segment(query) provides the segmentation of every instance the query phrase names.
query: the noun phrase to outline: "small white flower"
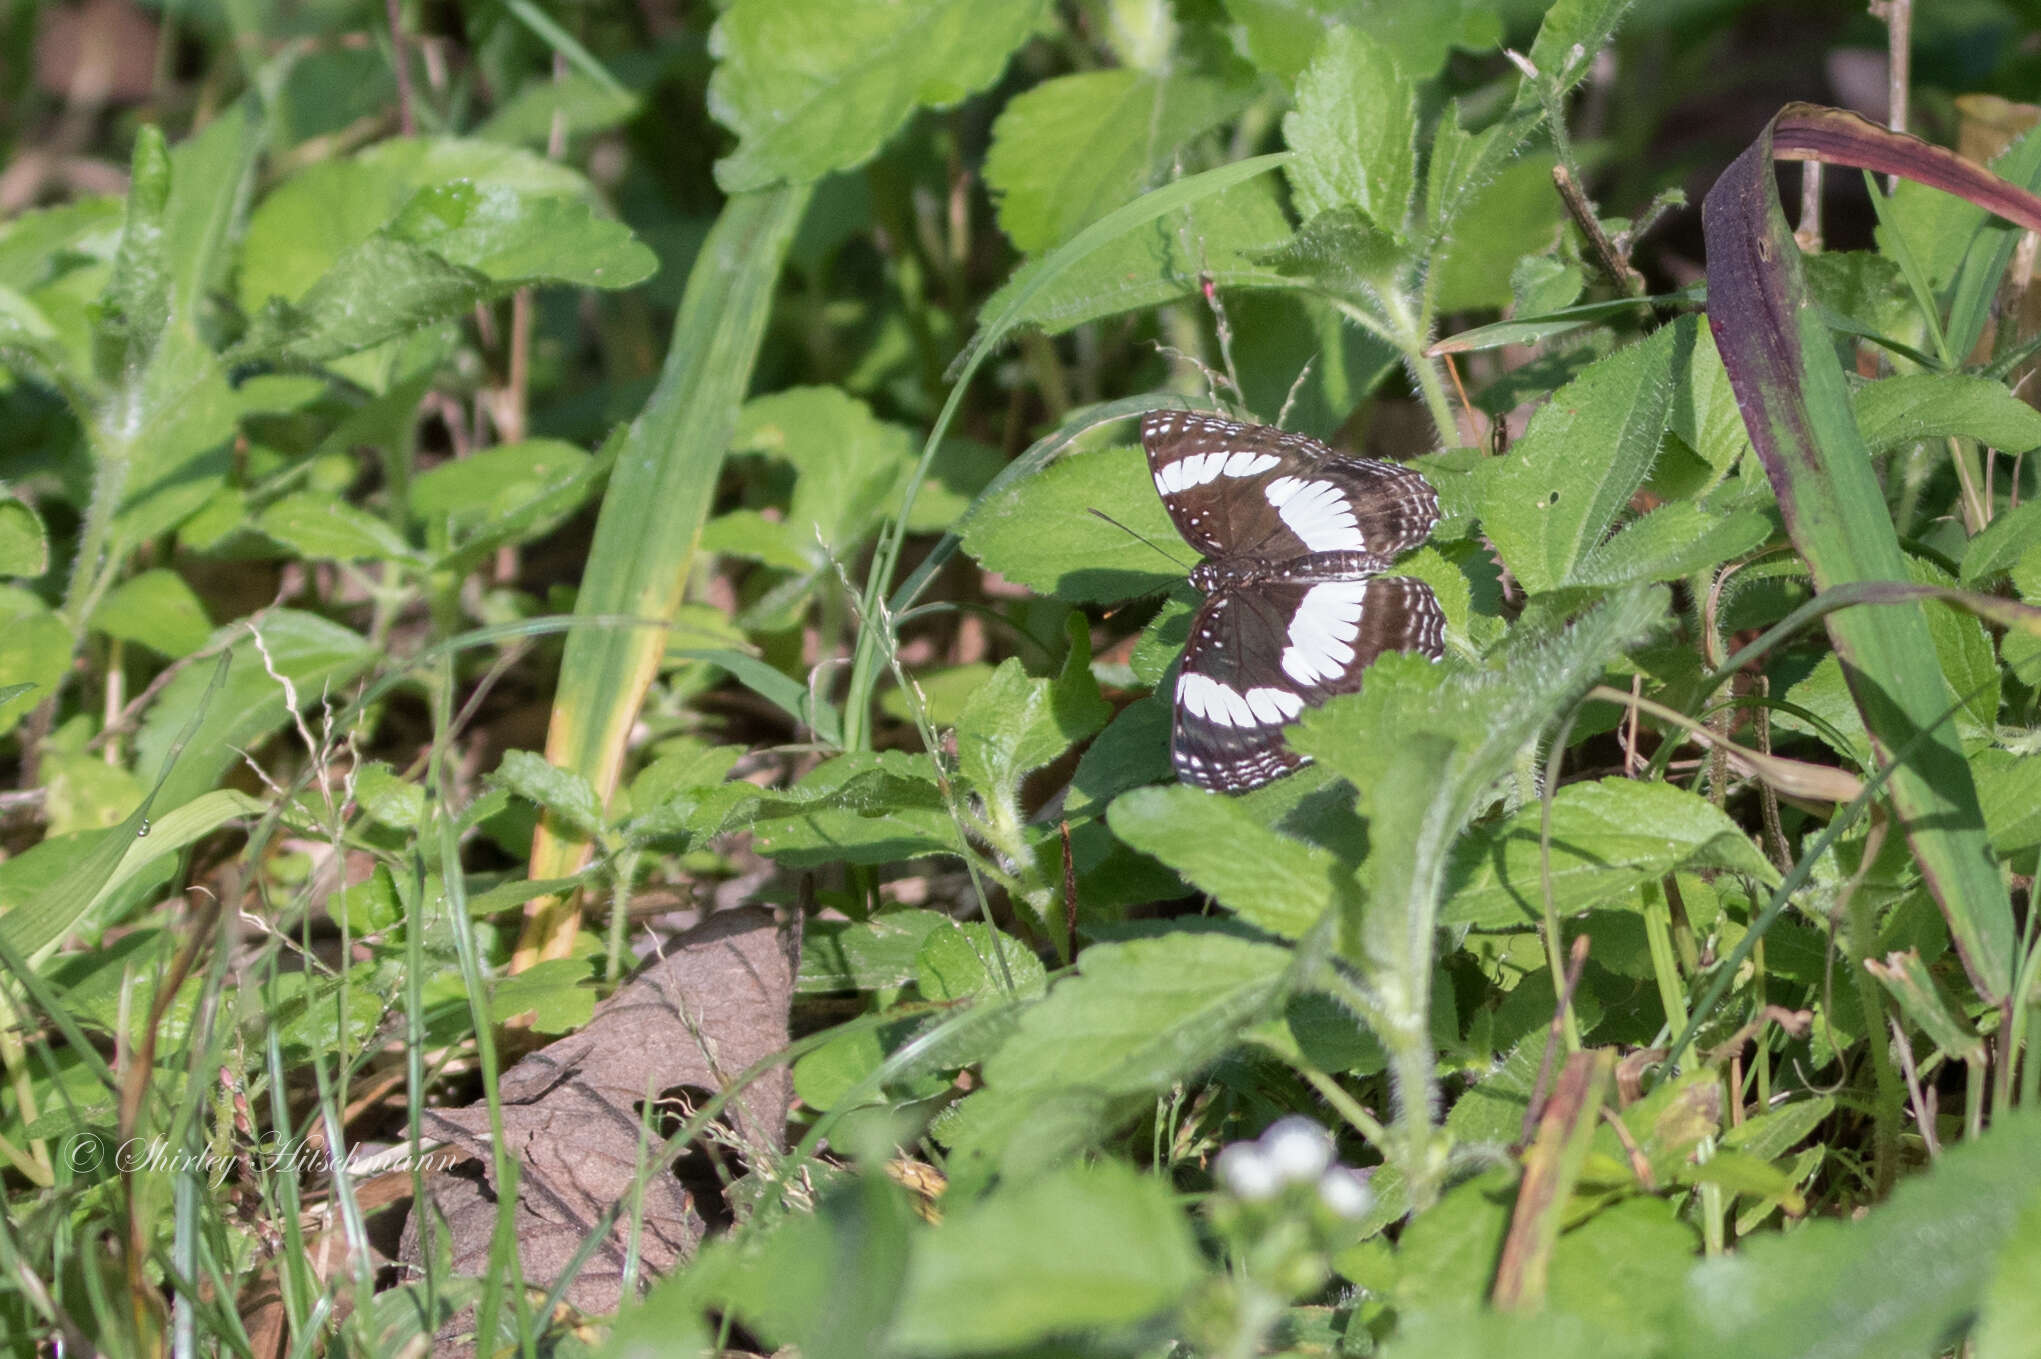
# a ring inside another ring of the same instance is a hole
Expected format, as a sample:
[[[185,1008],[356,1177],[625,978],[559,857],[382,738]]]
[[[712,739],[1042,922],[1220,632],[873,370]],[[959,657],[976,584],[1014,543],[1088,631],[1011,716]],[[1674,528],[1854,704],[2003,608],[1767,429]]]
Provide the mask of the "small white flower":
[[[1269,1200],[1279,1193],[1285,1181],[1271,1160],[1257,1144],[1241,1142],[1228,1145],[1217,1156],[1214,1168],[1216,1177],[1222,1185],[1238,1199],[1248,1202],[1261,1202]]]
[[[1373,1195],[1370,1187],[1357,1172],[1349,1168],[1336,1166],[1325,1172],[1318,1182],[1319,1197],[1328,1209],[1341,1219],[1352,1220],[1362,1217],[1372,1205]]]
[[[1261,1137],[1259,1145],[1284,1183],[1308,1183],[1318,1179],[1333,1162],[1333,1142],[1326,1130],[1308,1118],[1292,1115],[1279,1120],[1268,1128]]]

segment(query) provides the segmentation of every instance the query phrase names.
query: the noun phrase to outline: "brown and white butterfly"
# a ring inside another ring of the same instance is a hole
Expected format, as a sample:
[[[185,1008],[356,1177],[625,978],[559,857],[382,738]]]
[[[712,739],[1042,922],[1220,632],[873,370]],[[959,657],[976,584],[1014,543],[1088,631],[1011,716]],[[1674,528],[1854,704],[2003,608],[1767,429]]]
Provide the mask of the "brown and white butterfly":
[[[1170,754],[1182,781],[1225,792],[1245,791],[1287,774],[1306,761],[1283,742],[1282,729],[1308,707],[1360,688],[1365,669],[1384,651],[1411,651],[1437,659],[1443,655],[1444,617],[1431,587],[1414,578],[1389,574],[1396,557],[1423,542],[1439,519],[1435,492],[1419,474],[1397,463],[1337,454],[1309,437],[1180,410],[1157,410],[1145,415],[1140,432],[1157,492],[1180,533],[1204,557],[1189,578],[1207,597],[1194,615],[1176,686]]]

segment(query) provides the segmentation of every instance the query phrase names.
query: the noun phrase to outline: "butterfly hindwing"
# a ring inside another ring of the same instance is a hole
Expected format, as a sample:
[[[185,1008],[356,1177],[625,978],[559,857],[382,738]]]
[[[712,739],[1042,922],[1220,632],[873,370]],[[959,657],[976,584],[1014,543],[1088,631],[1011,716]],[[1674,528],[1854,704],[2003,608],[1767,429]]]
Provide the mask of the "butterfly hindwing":
[[[1158,494],[1183,537],[1206,558],[1282,562],[1313,553],[1346,552],[1377,558],[1382,563],[1423,541],[1439,517],[1435,493],[1418,473],[1393,462],[1339,455],[1307,436],[1181,410],[1160,410],[1143,417],[1142,439]]]
[[[1226,792],[1246,791],[1286,774],[1305,762],[1282,741],[1282,729],[1308,706],[1360,689],[1365,669],[1386,651],[1413,651],[1437,660],[1443,653],[1444,617],[1431,588],[1415,578],[1390,576],[1328,581],[1278,581],[1216,591],[1196,612],[1177,683],[1171,749],[1173,764],[1181,781]]]

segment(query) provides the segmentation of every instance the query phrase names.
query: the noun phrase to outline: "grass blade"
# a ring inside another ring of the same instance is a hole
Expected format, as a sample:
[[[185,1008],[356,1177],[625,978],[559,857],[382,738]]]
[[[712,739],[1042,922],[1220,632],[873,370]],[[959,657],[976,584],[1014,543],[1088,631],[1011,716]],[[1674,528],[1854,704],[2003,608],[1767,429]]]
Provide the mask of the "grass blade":
[[[1798,254],[1771,176],[1773,157],[1822,160],[1916,178],[2031,226],[2041,222],[2041,201],[1951,154],[1836,111],[1793,104],[1718,180],[1703,205],[1703,223],[1709,261],[1710,323],[1751,435],[1773,485],[1787,529],[1822,591],[1862,581],[1906,582],[1906,564],[1829,338],[1808,302]],[[1974,783],[1953,730],[1938,725],[1952,706],[1924,616],[1917,606],[1831,612],[1825,623],[1881,761],[1910,752],[1890,780],[1891,800],[1926,882],[1944,913],[1967,969],[1982,995],[2001,1000],[2011,987],[2015,938],[2011,906],[1990,850]]]
[[[693,264],[659,386],[627,434],[599,517],[576,613],[668,620],[678,605],[758,351],[783,259],[810,196],[807,186],[786,186],[734,196],[728,201]],[[569,633],[545,755],[552,764],[586,777],[606,804],[617,785],[629,731],[667,643],[664,629],[589,624]],[[561,898],[545,897],[528,904],[528,923],[515,960],[516,969],[565,953],[579,922],[578,910]],[[535,834],[529,874],[534,879],[570,876],[584,863],[593,846],[547,817]]]

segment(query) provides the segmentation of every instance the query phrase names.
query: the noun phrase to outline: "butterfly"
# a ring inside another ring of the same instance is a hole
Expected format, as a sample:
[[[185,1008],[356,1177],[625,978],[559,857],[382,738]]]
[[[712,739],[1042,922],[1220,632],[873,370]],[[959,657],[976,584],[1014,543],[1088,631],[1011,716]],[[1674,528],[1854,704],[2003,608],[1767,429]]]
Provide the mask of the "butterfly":
[[[1444,615],[1430,586],[1414,578],[1384,574],[1398,555],[1424,542],[1439,518],[1436,494],[1419,474],[1397,463],[1337,454],[1307,436],[1180,410],[1156,410],[1144,416],[1140,432],[1157,492],[1181,535],[1204,557],[1188,578],[1207,597],[1195,612],[1175,691],[1170,755],[1180,781],[1223,792],[1245,792],[1289,773],[1307,762],[1283,742],[1283,727],[1329,696],[1360,690],[1364,670],[1383,652],[1408,651],[1439,659],[1443,654]]]

